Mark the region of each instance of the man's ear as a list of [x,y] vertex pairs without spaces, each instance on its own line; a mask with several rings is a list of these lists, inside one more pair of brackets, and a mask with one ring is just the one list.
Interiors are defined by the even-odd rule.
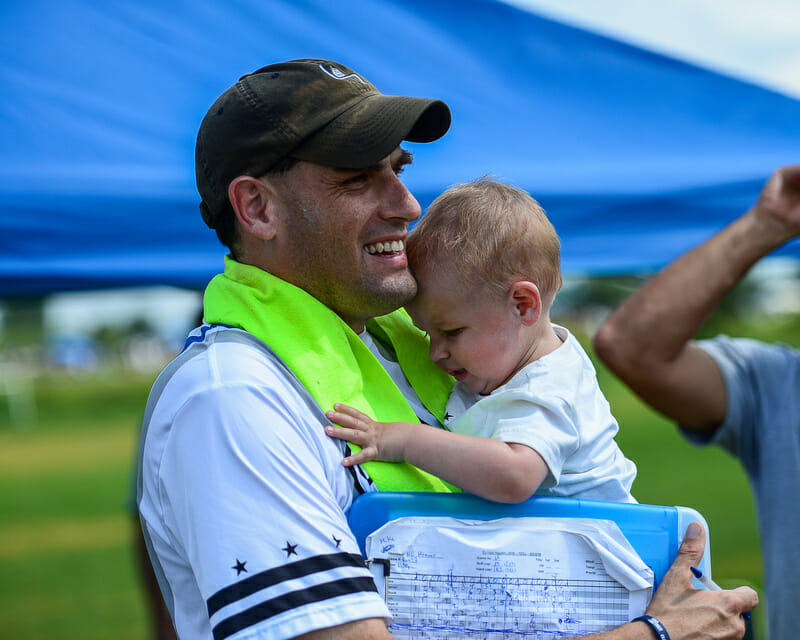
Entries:
[[515,312],[520,318],[523,324],[529,326],[536,323],[541,315],[542,311],[542,306],[540,293],[538,287],[530,281],[517,281],[512,283],[509,290],[509,298]]
[[273,239],[277,231],[274,208],[276,204],[276,200],[270,188],[261,180],[255,177],[243,175],[232,180],[228,188],[228,196],[242,230],[249,234],[265,240]]

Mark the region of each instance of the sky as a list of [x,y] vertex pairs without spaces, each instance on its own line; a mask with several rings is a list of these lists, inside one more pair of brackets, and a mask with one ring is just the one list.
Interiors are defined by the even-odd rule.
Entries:
[[505,0],[511,4],[527,8],[537,13],[723,73],[800,98],[800,1],[796,0]]

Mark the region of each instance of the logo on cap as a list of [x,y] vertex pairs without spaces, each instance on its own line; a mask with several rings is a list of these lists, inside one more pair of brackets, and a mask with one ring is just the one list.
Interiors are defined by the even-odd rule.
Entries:
[[324,72],[333,78],[337,80],[345,80],[349,78],[355,78],[359,80],[362,84],[366,84],[365,80],[357,74],[353,72],[349,73],[350,74],[346,73],[337,67],[332,65],[328,68],[321,64],[319,65],[323,72]]

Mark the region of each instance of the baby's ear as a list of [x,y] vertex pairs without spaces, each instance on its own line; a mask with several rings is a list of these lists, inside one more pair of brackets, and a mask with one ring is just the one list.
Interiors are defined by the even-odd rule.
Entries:
[[519,316],[523,324],[530,326],[536,323],[541,315],[542,309],[541,297],[538,287],[530,281],[517,281],[511,284],[509,291],[510,300],[512,304],[514,312]]

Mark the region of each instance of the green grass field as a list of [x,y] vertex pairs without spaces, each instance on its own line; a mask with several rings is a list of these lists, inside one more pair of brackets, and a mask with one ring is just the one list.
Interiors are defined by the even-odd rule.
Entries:
[[[0,396],[0,618],[3,628],[0,636],[19,640],[126,639],[142,640],[151,637],[143,592],[134,560],[132,518],[128,507],[139,420],[153,375],[106,372],[91,376],[48,375],[35,381],[38,422],[24,428],[11,426],[4,397]],[[692,506],[706,516],[711,532],[714,577],[723,584],[747,582],[761,588],[761,569],[752,502],[747,482],[737,463],[720,450],[698,450],[681,441],[670,424],[649,411],[601,367],[598,375],[622,429],[618,440],[626,454],[636,462],[640,472],[633,491],[642,503]]]
[[149,624],[133,554],[133,521],[128,505],[139,420],[153,376],[114,373],[88,377],[52,374],[35,382],[38,417],[37,423],[14,429],[9,423],[9,415],[0,398],[0,618],[3,622],[3,637],[25,639],[112,638],[140,640],[149,637]]

